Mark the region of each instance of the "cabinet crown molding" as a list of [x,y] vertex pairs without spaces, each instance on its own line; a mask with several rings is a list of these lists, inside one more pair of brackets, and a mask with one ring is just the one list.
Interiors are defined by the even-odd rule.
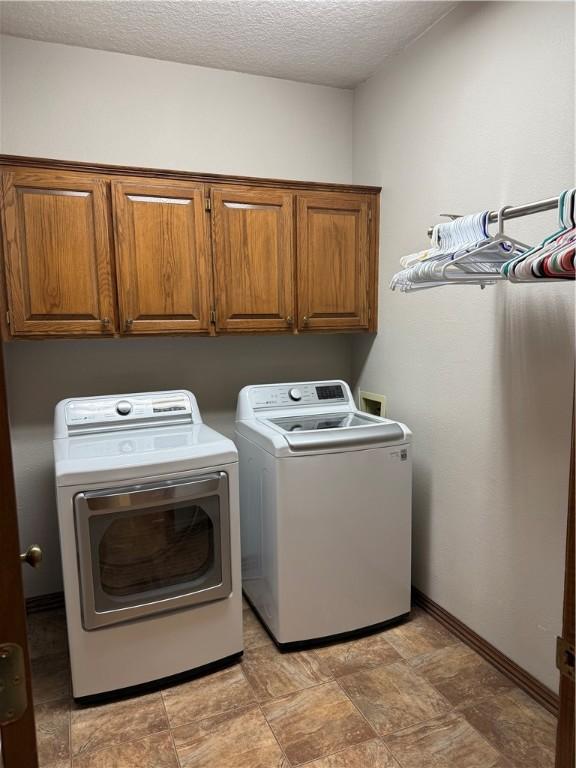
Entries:
[[58,171],[74,171],[111,177],[128,176],[177,180],[188,182],[194,181],[209,184],[217,184],[271,187],[295,190],[304,190],[350,193],[378,194],[382,191],[380,186],[357,185],[345,183],[319,182],[262,177],[257,177],[176,170],[172,169],[152,168],[64,160],[60,159],[0,154],[0,170],[6,166],[25,167]]

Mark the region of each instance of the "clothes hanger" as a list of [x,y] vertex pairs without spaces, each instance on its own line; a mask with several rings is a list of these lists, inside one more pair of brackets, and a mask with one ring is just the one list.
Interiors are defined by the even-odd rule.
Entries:
[[522,256],[512,259],[503,266],[502,270],[504,275],[512,282],[530,282],[545,279],[571,278],[574,274],[573,263],[570,263],[570,248],[576,236],[575,225],[575,205],[576,189],[569,189],[562,192],[559,197],[558,210],[558,229]]
[[[516,266],[521,262],[538,251],[543,247],[545,240],[539,245],[535,246],[524,254],[511,259],[502,266],[502,273],[507,277],[514,282],[515,272]],[[563,193],[560,194],[558,209],[559,211],[559,225],[560,227],[559,232],[563,231],[562,218]]]
[[576,189],[569,189],[565,195],[562,214],[562,218],[566,231],[556,239],[557,246],[552,252],[534,264],[532,268],[534,273],[545,278],[573,278],[575,273],[574,266],[574,243],[576,239],[576,230],[575,211]]
[[512,282],[529,281],[536,278],[532,271],[532,265],[541,256],[546,254],[548,245],[554,243],[557,237],[565,231],[564,220],[564,202],[567,193],[564,190],[559,197],[558,212],[558,230],[548,236],[538,245],[525,254],[524,257],[511,262],[508,268],[506,268],[506,274]]
[[[454,263],[469,261],[472,253],[480,252],[484,261],[500,263],[510,257],[510,250],[525,245],[502,233],[502,224],[495,235],[490,235],[488,230],[489,210],[461,217],[451,222],[438,224],[432,229],[431,248],[426,259],[422,259],[396,274],[389,287],[404,290],[413,290],[445,284],[470,283],[484,286],[489,281],[485,278],[493,278],[490,283],[502,278],[499,271],[484,264],[480,266],[474,258],[474,269],[465,264],[458,270],[450,269]],[[493,250],[499,245],[498,251]]]
[[443,266],[457,255],[471,251],[480,243],[485,243],[490,237],[487,231],[487,227],[489,212],[485,211],[478,214],[474,214],[460,218],[449,225],[442,223],[433,228],[430,253],[426,260],[396,274],[392,281],[391,286],[405,292],[461,283],[476,284],[483,288],[486,284],[494,283],[483,277],[461,274],[454,274],[448,281],[440,279]]
[[531,246],[504,232],[504,212],[512,206],[503,206],[498,212],[498,231],[493,235],[488,235],[488,213],[486,217],[485,230],[487,237],[478,243],[474,249],[455,256],[452,260],[443,266],[442,277],[446,279],[457,278],[462,278],[462,272],[468,275],[475,275],[482,274],[497,280],[502,279],[501,267],[513,255],[524,254]]
[[531,246],[505,233],[503,221],[507,207],[501,208],[497,216],[498,230],[493,236],[488,233],[489,212],[461,217],[449,223],[438,224],[432,229],[431,248],[400,260],[405,268],[393,276],[390,286],[406,292],[453,284],[476,284],[482,287],[506,278],[511,282],[536,282],[544,280],[575,279],[576,237],[576,188],[565,190],[558,198],[558,229],[538,244]]

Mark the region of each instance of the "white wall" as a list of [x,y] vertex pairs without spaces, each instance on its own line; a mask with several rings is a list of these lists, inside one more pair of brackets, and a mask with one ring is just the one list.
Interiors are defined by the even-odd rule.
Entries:
[[1,38],[2,106],[2,152],[85,161],[331,182],[350,182],[352,171],[352,91],[281,80],[5,36]]
[[[348,91],[6,37],[1,38],[0,65],[1,152],[87,161],[335,182],[350,182],[352,170],[352,93]],[[243,384],[279,380],[350,376],[350,339],[341,335],[295,338],[254,336],[241,338],[14,342],[5,344],[22,544],[41,542],[47,559],[39,572],[25,571],[27,595],[44,594],[61,588],[52,471],[51,433],[54,404],[63,397],[186,386],[197,393],[206,422],[230,433],[237,391]]]
[[[441,211],[467,212],[504,203],[520,203],[555,194],[573,183],[572,10],[568,3],[464,3],[363,86],[354,96],[354,175],[357,182],[383,185],[382,214],[380,333],[375,337],[244,338],[10,342],[6,349],[22,540],[42,542],[48,557],[39,573],[26,572],[28,594],[50,592],[60,588],[50,440],[53,404],[63,396],[184,385],[196,391],[208,422],[229,432],[236,391],[247,381],[350,375],[350,344],[354,345],[356,370],[362,387],[389,395],[389,412],[413,427],[415,444],[415,535],[414,580],[417,586],[550,686],[557,685],[552,651],[560,620],[573,346],[572,286],[498,286],[484,290],[456,287],[409,295],[392,294],[386,287],[400,256],[423,245],[427,228]],[[0,151],[90,161],[349,182],[352,166],[352,96],[350,92],[5,37],[1,42]],[[515,226],[512,231],[534,240],[553,226],[553,216],[540,216]]]
[[[452,286],[411,294],[392,293],[387,286],[401,256],[426,246],[426,231],[440,212],[463,213],[549,197],[574,184],[574,71],[573,6],[565,2],[464,3],[355,93],[354,168],[356,183],[382,184],[380,332],[373,340],[357,340],[354,363],[361,387],[387,394],[390,415],[405,421],[414,430],[415,484],[413,581],[417,587],[550,687],[558,687],[553,654],[560,627],[573,371],[573,285],[501,285],[485,289]],[[555,215],[541,215],[509,227],[511,232],[535,240],[554,229]]]

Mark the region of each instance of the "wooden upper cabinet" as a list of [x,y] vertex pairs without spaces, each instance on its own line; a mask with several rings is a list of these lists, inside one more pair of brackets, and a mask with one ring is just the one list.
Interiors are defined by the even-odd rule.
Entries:
[[115,317],[110,245],[109,220],[106,182],[98,178],[74,173],[20,169],[3,172],[2,212],[7,295],[12,335],[102,335],[114,332]]
[[360,194],[311,192],[298,195],[297,227],[298,239],[298,324],[299,330],[342,330],[367,329],[369,325],[369,284],[371,269],[370,244],[369,240],[370,224],[369,220],[371,196]]
[[224,331],[276,331],[291,330],[294,322],[294,293],[293,194],[283,189],[231,187],[212,187],[212,233],[217,319],[217,329]]
[[205,211],[205,192],[203,184],[181,183],[158,180],[112,181],[120,323],[121,333],[150,333],[207,332],[210,326],[211,265]]
[[[0,330],[13,336],[96,336],[109,335],[376,330],[378,214],[379,188],[220,176],[105,166],[0,156],[0,217],[2,228],[4,286],[0,285]],[[3,320],[5,297],[9,328]]]

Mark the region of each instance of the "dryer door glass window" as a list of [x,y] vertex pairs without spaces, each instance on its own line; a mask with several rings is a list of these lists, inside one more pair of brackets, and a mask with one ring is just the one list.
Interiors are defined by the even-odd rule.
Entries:
[[228,495],[228,479],[224,472],[184,482],[173,482],[78,495],[75,500],[76,528],[84,626],[88,629],[228,596],[231,590]]
[[113,600],[124,601],[147,595],[156,597],[179,590],[182,585],[189,587],[219,583],[221,579],[221,564],[215,560],[215,522],[217,518],[218,498],[213,496],[196,503],[150,511],[144,510],[118,515],[113,513],[90,519],[91,539],[97,546],[96,556],[102,593]]

